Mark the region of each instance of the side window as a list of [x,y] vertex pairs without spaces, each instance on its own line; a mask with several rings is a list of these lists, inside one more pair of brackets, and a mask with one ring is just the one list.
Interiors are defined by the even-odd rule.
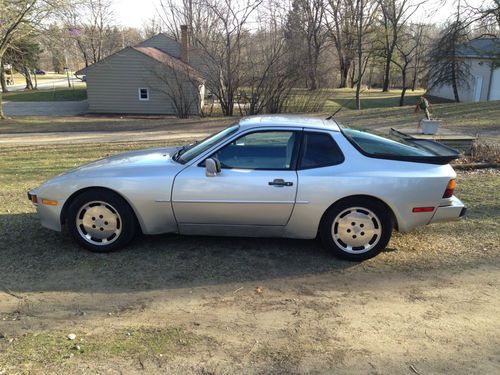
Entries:
[[147,88],[140,88],[138,89],[139,95],[139,100],[144,101],[150,100],[149,99],[149,89]]
[[220,150],[213,156],[219,160],[222,168],[251,169],[261,169],[284,170],[291,168],[293,155],[293,150],[295,145],[296,133],[292,131],[263,131],[261,132],[256,132],[245,135],[233,141]]
[[302,145],[301,158],[299,164],[299,169],[304,169],[317,168],[341,164],[344,160],[344,156],[336,143],[330,135],[325,133],[304,132]]

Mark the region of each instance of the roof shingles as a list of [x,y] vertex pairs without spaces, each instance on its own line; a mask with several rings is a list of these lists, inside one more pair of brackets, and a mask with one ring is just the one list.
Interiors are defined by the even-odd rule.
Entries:
[[173,69],[185,74],[191,77],[191,78],[203,81],[204,79],[203,75],[197,70],[192,67],[181,60],[171,56],[154,47],[131,47],[135,50]]
[[457,50],[457,54],[462,57],[479,58],[493,58],[495,59],[500,58],[500,38],[481,38],[472,40],[460,46]]

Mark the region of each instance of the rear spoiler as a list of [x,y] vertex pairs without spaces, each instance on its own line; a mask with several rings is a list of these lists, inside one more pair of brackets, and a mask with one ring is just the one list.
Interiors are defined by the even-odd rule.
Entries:
[[415,138],[411,136],[401,132],[391,127],[390,134],[402,139],[406,142],[413,145],[418,148],[428,151],[436,156],[416,157],[414,158],[420,159],[416,162],[426,162],[434,164],[447,164],[452,161],[460,157],[460,152],[455,149],[433,140],[425,139],[421,139]]

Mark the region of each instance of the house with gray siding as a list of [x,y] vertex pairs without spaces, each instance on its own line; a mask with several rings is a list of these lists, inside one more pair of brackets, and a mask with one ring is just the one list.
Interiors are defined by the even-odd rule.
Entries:
[[[458,48],[457,55],[467,63],[469,67],[469,82],[465,85],[459,85],[458,92],[460,100],[464,102],[474,102],[500,100],[500,38],[484,38],[472,40]],[[432,87],[432,82],[430,82],[429,94],[435,96],[454,100],[453,89],[451,85],[445,85],[438,87]]]
[[187,27],[182,26],[180,43],[164,34],[159,34],[132,47],[127,47],[106,58],[75,73],[78,76],[86,76],[88,102],[90,112],[99,113],[142,114],[159,114],[183,116],[200,114],[203,106],[204,90],[204,75],[190,61],[198,61],[197,52],[188,47]]

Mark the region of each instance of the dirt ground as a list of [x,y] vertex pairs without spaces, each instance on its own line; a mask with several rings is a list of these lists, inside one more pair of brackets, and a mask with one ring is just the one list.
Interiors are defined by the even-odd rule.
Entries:
[[[480,197],[481,190],[487,191],[498,184],[498,171],[482,171],[461,175],[464,197],[473,209],[469,217],[461,222],[429,226],[405,235],[395,233],[387,250],[374,259],[359,264],[337,260],[316,241],[265,239],[186,237],[170,235],[139,237],[128,249],[110,254],[92,254],[76,247],[69,237],[40,228],[33,212],[4,215],[2,234],[0,286],[0,374],[158,374],[163,373],[218,374],[246,373],[275,374],[308,373],[333,374],[497,374],[500,368],[500,285],[499,251],[500,233],[495,229],[498,216],[498,196],[486,205]],[[73,341],[66,339],[71,332],[77,336]],[[471,192],[476,183],[478,194]]]

